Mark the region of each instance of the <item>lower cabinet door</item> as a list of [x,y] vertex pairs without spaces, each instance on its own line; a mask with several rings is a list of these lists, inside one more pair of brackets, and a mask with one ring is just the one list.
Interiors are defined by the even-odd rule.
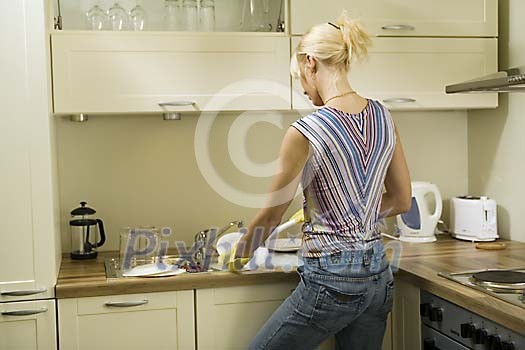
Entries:
[[136,350],[150,349],[191,350],[195,349],[194,314],[194,291],[186,291],[151,293],[100,297],[92,297],[58,300],[59,324],[59,342],[61,350],[115,350],[119,349]]
[[57,350],[56,331],[56,319],[55,302],[52,300],[43,300],[41,301],[17,302],[0,304],[0,349],[5,350]]
[[397,278],[394,295],[394,301],[392,315],[392,350],[403,350],[407,349],[416,350],[421,350],[421,324],[419,307],[420,305],[420,289],[414,285],[401,279]]
[[203,289],[196,291],[197,335],[197,345],[199,350],[246,350],[250,342],[264,324],[278,307],[291,293],[296,286],[298,282],[282,283]]
[[[290,294],[295,289],[297,282],[282,283],[203,289],[196,291],[197,345],[198,350],[246,350],[253,338],[273,313]],[[318,350],[329,350],[334,349],[334,342],[333,337],[319,346]]]

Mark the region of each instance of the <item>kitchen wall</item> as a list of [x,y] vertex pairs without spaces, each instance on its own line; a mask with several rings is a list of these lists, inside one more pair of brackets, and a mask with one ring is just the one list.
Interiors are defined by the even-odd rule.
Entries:
[[[169,122],[163,121],[160,116],[92,116],[88,123],[74,123],[65,118],[59,118],[57,124],[63,247],[64,252],[70,251],[68,220],[70,211],[83,199],[98,210],[97,215],[103,219],[109,233],[108,241],[102,250],[118,250],[120,227],[132,225],[170,226],[174,233],[172,240],[182,240],[191,243],[195,234],[201,229],[212,226],[221,226],[234,219],[250,219],[257,210],[249,207],[258,205],[257,198],[263,198],[269,182],[268,175],[274,171],[280,143],[286,129],[299,115],[290,113],[280,116],[252,113],[234,114],[222,113],[212,122],[213,115],[185,115],[181,121]],[[445,199],[468,192],[467,112],[395,112],[394,117],[399,129],[413,180],[434,181],[440,188]],[[300,194],[286,215],[288,216],[301,207]],[[201,132],[202,122],[212,124],[209,138]],[[209,152],[195,152],[194,144],[205,145]],[[202,173],[198,162],[205,163],[208,159],[211,166]],[[218,186],[214,182],[221,178],[225,184]],[[213,189],[220,188],[227,200]],[[449,212],[445,203],[445,218]]]
[[[525,201],[525,187],[523,183],[525,176],[525,159],[524,155],[525,145],[524,133],[525,129],[525,94],[521,93],[500,94],[500,106],[497,110],[477,111],[468,112],[469,178],[469,193],[474,194],[485,194],[495,199],[498,203],[498,229],[502,237],[515,240],[525,241]],[[521,0],[499,0],[500,21],[499,64],[501,69],[517,66],[525,65],[525,31],[523,31],[522,16],[525,11],[525,2]]]

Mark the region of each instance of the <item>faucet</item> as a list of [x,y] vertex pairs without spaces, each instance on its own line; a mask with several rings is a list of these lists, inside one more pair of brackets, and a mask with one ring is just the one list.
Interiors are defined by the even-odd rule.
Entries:
[[195,235],[195,241],[194,246],[196,250],[194,254],[195,263],[196,262],[202,265],[208,263],[209,263],[209,258],[211,254],[207,254],[209,248],[215,249],[215,243],[217,239],[234,227],[240,228],[244,228],[244,221],[240,220],[236,220],[229,223],[223,227],[218,230],[211,228],[206,229],[199,232]]

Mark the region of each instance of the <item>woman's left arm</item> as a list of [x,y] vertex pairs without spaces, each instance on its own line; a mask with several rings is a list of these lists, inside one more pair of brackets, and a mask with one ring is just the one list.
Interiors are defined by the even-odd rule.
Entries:
[[279,171],[273,178],[269,190],[265,206],[261,208],[247,227],[247,232],[240,240],[237,248],[236,257],[247,257],[252,256],[253,252],[264,242],[276,226],[280,224],[282,217],[289,206],[294,197],[300,182],[302,171],[310,155],[310,143],[296,128],[290,127],[285,134],[280,151],[280,167]]

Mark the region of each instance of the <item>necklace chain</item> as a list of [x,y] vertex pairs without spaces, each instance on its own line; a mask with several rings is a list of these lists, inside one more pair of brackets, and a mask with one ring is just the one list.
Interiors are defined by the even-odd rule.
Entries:
[[334,96],[326,100],[324,103],[326,105],[332,100],[337,99],[335,98],[340,98],[357,92],[353,90],[349,90],[351,91],[345,92],[345,93]]

